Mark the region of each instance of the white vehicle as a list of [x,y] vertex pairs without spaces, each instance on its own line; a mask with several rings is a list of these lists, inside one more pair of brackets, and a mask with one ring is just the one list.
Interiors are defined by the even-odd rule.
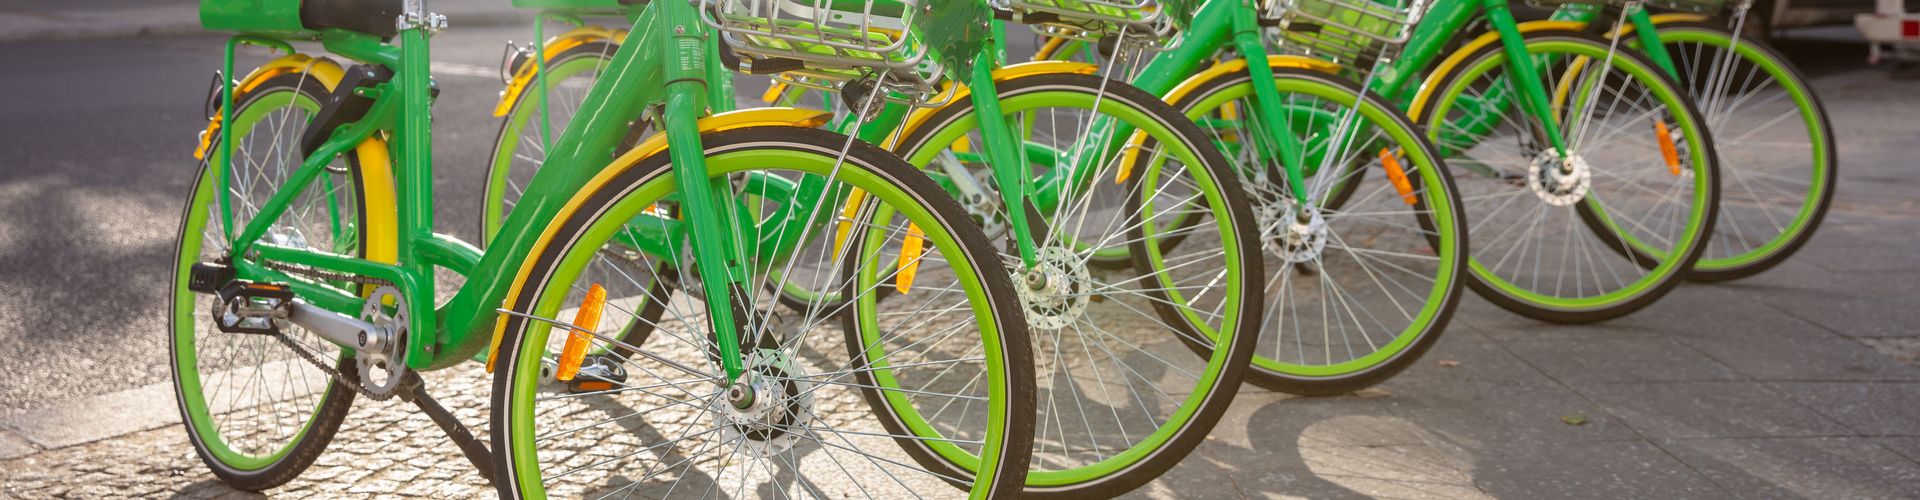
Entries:
[[1916,60],[1920,47],[1920,12],[1909,12],[1904,8],[1902,0],[1877,0],[1875,13],[1855,15],[1855,25],[1869,42],[1870,52],[1869,59],[1871,63],[1878,64],[1887,53],[1883,49],[1890,49],[1890,55],[1897,60]]

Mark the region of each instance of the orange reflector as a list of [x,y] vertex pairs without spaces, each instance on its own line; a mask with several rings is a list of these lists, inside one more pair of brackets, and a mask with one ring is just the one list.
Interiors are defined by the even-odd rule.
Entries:
[[899,269],[896,275],[896,290],[903,295],[909,293],[916,275],[923,251],[925,236],[921,229],[915,224],[910,223],[907,233],[903,240],[901,253],[899,259]]
[[1417,204],[1417,197],[1409,180],[1395,155],[1387,149],[1383,148],[1379,154],[1383,167],[1391,183],[1399,193],[1406,204],[1413,205]]
[[1653,123],[1661,151],[1672,175],[1680,175],[1681,171],[1677,148],[1672,139],[1669,129],[1662,120],[1655,119]]
[[194,152],[194,158],[198,160],[205,160],[208,152],[212,144],[212,139],[220,131],[223,115],[216,115],[212,119],[206,129],[199,134],[198,141],[198,145]]
[[611,382],[603,381],[584,381],[576,385],[577,389],[583,391],[606,391],[611,389],[613,385]]
[[[592,336],[585,332],[570,329],[559,360],[555,378],[561,381],[571,381],[579,370],[591,341]],[[606,298],[606,292],[600,284],[594,282],[591,286],[574,319],[573,324],[580,328],[590,331],[597,331]]]

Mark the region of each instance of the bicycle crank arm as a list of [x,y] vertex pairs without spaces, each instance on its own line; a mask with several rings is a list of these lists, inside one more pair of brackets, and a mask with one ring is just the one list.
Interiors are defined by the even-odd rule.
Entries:
[[302,301],[295,300],[287,320],[329,341],[338,345],[364,351],[382,352],[393,339],[393,332],[387,329],[362,320],[324,309]]

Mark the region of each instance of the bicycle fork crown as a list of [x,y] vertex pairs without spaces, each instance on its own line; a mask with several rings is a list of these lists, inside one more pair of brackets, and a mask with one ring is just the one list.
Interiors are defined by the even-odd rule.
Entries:
[[1526,183],[1529,189],[1542,200],[1553,206],[1568,206],[1583,200],[1591,186],[1591,169],[1581,154],[1571,153],[1563,160],[1555,149],[1548,148],[1536,155],[1529,165],[1526,175]]

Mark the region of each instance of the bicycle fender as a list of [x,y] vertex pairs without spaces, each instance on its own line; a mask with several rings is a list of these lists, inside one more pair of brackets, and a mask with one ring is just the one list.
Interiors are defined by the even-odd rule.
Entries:
[[[720,113],[700,119],[696,124],[702,135],[715,132],[742,128],[766,126],[818,127],[832,117],[831,113],[816,110],[793,108],[753,108]],[[553,220],[562,221],[571,217],[588,198],[645,158],[665,150],[667,146],[666,133],[656,132],[646,140],[614,159],[608,167],[601,170],[561,208]],[[534,259],[529,258],[521,266],[502,303],[514,305],[525,288],[526,282],[534,268]],[[506,329],[507,321],[496,321],[486,357],[487,372],[493,372]],[[553,242],[562,224],[549,224],[535,242],[527,255],[536,256],[545,251]]]
[[[1022,77],[1046,74],[1096,74],[1101,67],[1090,63],[1070,61],[1044,60],[1016,63],[993,70],[990,77],[997,83]],[[955,105],[970,106],[968,98],[970,91],[966,86],[955,82],[952,89],[935,99],[944,99],[947,103],[937,107],[914,109],[903,122],[898,132],[890,135],[882,147],[889,150],[895,147],[897,138],[905,137],[946,107]]]
[[[543,44],[544,58],[551,60],[568,50],[587,43],[598,41],[609,41],[615,44],[623,43],[628,33],[626,30],[615,30],[593,25],[583,25],[551,38]],[[530,59],[514,69],[514,75],[507,87],[501,93],[501,98],[494,111],[493,117],[503,117],[508,113],[530,85],[538,70],[538,66]]]
[[[1166,102],[1176,106],[1203,83],[1221,75],[1245,71],[1249,63],[1244,59],[1235,59],[1218,63],[1195,74],[1178,84],[1161,98]],[[1284,55],[1269,55],[1268,60],[1269,67],[1282,68],[1296,68],[1335,74],[1342,67],[1338,64],[1304,56]]]
[[[243,79],[236,84],[234,91],[235,101],[239,102],[239,97],[254,89],[267,80],[275,76],[291,73],[303,73],[308,74],[330,91],[335,88],[344,75],[343,68],[328,58],[311,56],[297,53],[274,59],[254,69]],[[212,139],[219,131],[222,117],[216,113],[199,137],[199,142],[194,152],[195,159],[204,160]]]
[[[1408,116],[1416,121],[1420,119],[1431,95],[1450,74],[1471,55],[1483,47],[1498,42],[1499,33],[1490,31],[1481,35],[1452,53],[1431,71],[1423,82],[1408,111]],[[1557,30],[1578,31],[1584,28],[1587,23],[1571,21],[1537,20],[1518,23],[1517,30],[1521,33],[1528,33]]]
[[[1470,54],[1484,46],[1498,41],[1498,33],[1488,32],[1457,50],[1435,68],[1424,82],[1409,111],[1409,117],[1418,120],[1422,116],[1430,94]],[[1569,30],[1578,31],[1584,29],[1586,23],[1571,21],[1538,20],[1518,23],[1517,28],[1522,33],[1527,33],[1550,30]],[[1708,20],[1709,16],[1689,13],[1667,13],[1652,15],[1650,19],[1656,25],[1681,22],[1696,22]],[[1622,27],[1616,32],[1616,36],[1631,33],[1631,24]]]

